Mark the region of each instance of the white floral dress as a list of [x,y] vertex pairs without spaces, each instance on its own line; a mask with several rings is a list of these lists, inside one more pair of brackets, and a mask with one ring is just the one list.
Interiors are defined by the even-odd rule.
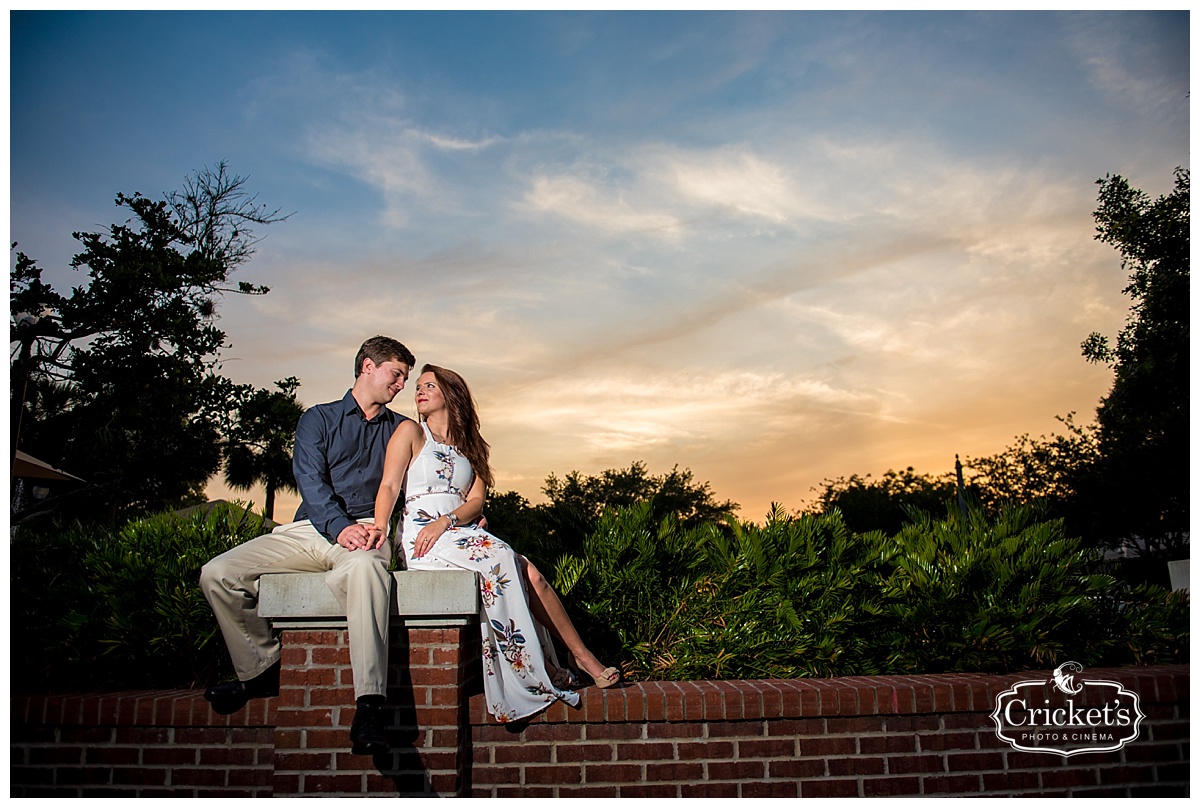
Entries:
[[432,570],[457,568],[475,571],[480,585],[484,691],[489,712],[500,722],[514,721],[535,714],[559,699],[577,707],[580,695],[554,687],[547,672],[546,660],[557,668],[553,647],[545,630],[532,616],[516,552],[506,543],[477,526],[465,524],[446,530],[424,557],[413,558],[415,539],[422,527],[462,505],[476,477],[468,460],[453,447],[436,442],[424,423],[425,444],[408,469],[401,541],[408,569]]

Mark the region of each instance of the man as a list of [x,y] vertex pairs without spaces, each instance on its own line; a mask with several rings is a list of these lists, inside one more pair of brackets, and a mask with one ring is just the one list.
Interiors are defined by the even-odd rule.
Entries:
[[340,401],[311,407],[298,421],[292,464],[302,502],[293,521],[212,559],[201,571],[201,586],[221,628],[239,679],[210,687],[204,695],[218,712],[229,713],[241,708],[248,699],[278,694],[280,645],[267,620],[257,615],[259,577],[266,573],[321,572],[346,614],[357,710],[349,733],[354,754],[375,754],[388,751],[382,708],[385,701],[391,578],[388,568],[392,552],[387,536],[372,527],[375,497],[382,477],[386,446],[404,417],[386,407],[403,388],[416,361],[411,352],[395,339],[377,336],[364,342],[355,359],[355,384]]

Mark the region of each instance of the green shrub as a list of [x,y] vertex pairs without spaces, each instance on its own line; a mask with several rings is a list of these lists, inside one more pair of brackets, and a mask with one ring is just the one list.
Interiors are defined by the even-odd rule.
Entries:
[[646,503],[604,514],[597,529],[585,540],[584,557],[563,556],[556,567],[556,584],[582,619],[581,631],[601,657],[620,658],[627,674],[640,679],[780,678],[963,671],[1007,671],[1051,666],[1071,658],[1090,666],[1187,660],[1189,636],[1187,596],[1148,586],[1133,589],[1093,570],[1099,557],[1062,533],[1062,521],[1036,521],[1036,510],[1006,507],[992,520],[976,509],[965,518],[955,510],[939,521],[914,510],[910,523],[895,535],[850,533],[837,509],[821,515],[786,516],[777,508],[762,526],[729,519],[723,529],[712,523],[685,530],[671,517],[656,524]]
[[228,504],[209,512],[183,516],[167,513],[132,521],[115,531],[77,524],[63,529],[18,530],[12,538],[13,686],[19,690],[75,691],[114,688],[194,687],[230,671],[228,656],[214,618],[198,587],[199,569],[211,558],[263,532],[262,518]]

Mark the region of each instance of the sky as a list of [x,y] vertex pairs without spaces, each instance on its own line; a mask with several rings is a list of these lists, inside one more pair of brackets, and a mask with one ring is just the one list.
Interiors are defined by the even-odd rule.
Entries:
[[[379,332],[402,340],[418,358],[462,372],[477,399],[500,491],[515,490],[537,503],[547,474],[594,473],[644,460],[652,474],[685,467],[747,519],[760,520],[774,501],[793,511],[812,503],[823,480],[906,468],[941,475],[963,459],[1000,452],[1020,434],[1048,435],[1070,411],[1087,423],[1111,383],[1111,369],[1084,361],[1078,345],[1092,330],[1115,336],[1129,313],[1119,255],[1093,238],[1097,178],[1118,173],[1152,195],[1170,192],[1174,168],[1189,165],[1189,14],[1101,12],[445,13],[379,12],[19,12],[10,13],[10,236],[61,291],[86,280],[70,268],[74,231],[93,231],[126,218],[112,204],[117,192],[162,196],[196,169],[224,159],[263,203],[293,215],[263,230],[255,256],[234,278],[272,287],[265,297],[228,296],[220,304],[226,376],[262,387],[295,374],[305,406],[336,399],[351,385],[354,354],[362,340]],[[210,495],[263,501],[261,492],[231,492],[214,482]],[[415,412],[407,389],[392,409]],[[276,509],[284,517],[298,500],[288,494]]]

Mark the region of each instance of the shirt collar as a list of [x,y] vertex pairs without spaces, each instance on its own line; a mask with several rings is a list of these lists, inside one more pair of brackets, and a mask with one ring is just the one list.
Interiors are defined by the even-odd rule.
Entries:
[[343,417],[348,417],[352,415],[356,415],[366,423],[372,424],[377,423],[389,423],[395,420],[397,416],[395,412],[391,411],[386,405],[383,406],[380,413],[373,419],[369,421],[365,419],[364,415],[352,393],[352,388],[346,392],[342,400],[342,413]]

